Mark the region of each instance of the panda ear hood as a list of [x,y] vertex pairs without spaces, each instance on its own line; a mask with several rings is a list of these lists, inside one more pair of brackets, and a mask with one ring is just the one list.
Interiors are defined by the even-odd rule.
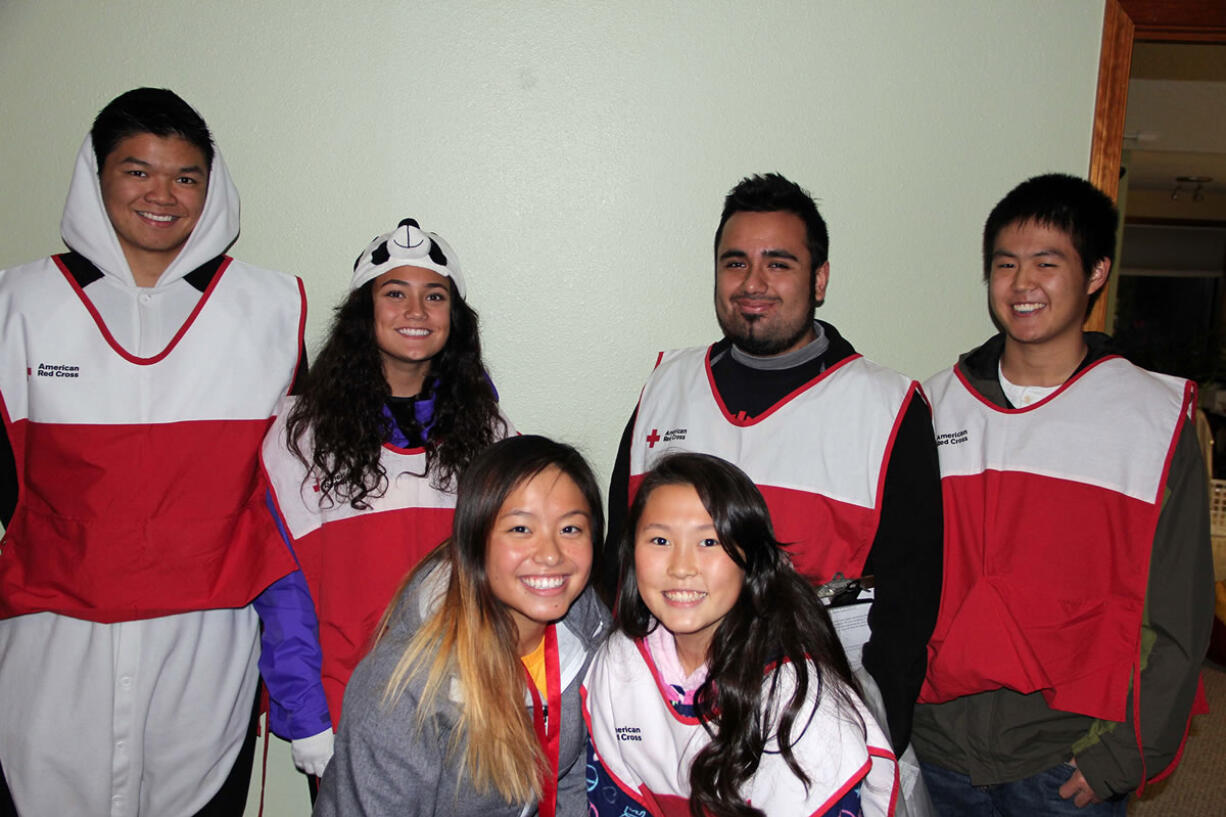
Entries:
[[428,269],[452,280],[461,299],[466,297],[466,290],[457,256],[450,246],[437,234],[422,230],[415,219],[403,219],[393,231],[375,237],[355,262],[350,291],[355,290],[388,270],[403,266],[412,266]]

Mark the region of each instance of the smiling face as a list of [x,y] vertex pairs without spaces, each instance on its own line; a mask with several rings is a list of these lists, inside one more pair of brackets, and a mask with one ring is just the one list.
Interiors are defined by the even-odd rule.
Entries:
[[516,486],[500,507],[487,543],[485,566],[490,589],[494,597],[506,606],[517,628],[519,656],[529,654],[541,640],[546,625],[562,618],[587,584],[593,559],[592,524],[590,509],[582,492],[573,479],[555,466],[550,466]]
[[994,243],[989,279],[989,296],[991,311],[1005,332],[1007,347],[1034,349],[1067,350],[1067,355],[1079,360],[1084,348],[1082,329],[1090,294],[1103,287],[1111,262],[1105,258],[1096,263],[1087,277],[1081,258],[1065,231],[1031,221],[1011,223],[1001,229]]
[[705,662],[715,630],[739,599],[744,580],[744,572],[722,547],[712,519],[694,488],[687,484],[665,484],[655,488],[647,499],[635,531],[634,560],[639,595],[654,617],[674,635],[683,668],[689,673]]
[[189,141],[175,136],[163,137],[148,133],[139,133],[120,140],[104,161],[99,177],[104,206],[137,284],[141,286],[152,286],[177,255],[195,227],[203,210],[207,192],[209,170],[203,152]]
[[418,394],[429,371],[431,360],[443,350],[450,333],[450,311],[452,295],[449,280],[435,271],[419,267],[405,266],[392,269],[378,276],[372,283],[372,295],[374,306],[374,333],[383,363],[384,375],[395,397],[411,397]]
[[804,345],[815,337],[812,321],[816,303],[824,299],[829,271],[828,262],[812,271],[804,222],[799,216],[787,211],[741,211],[732,215],[724,225],[716,251],[715,306],[718,322],[725,335],[744,351],[762,356],[783,354]]

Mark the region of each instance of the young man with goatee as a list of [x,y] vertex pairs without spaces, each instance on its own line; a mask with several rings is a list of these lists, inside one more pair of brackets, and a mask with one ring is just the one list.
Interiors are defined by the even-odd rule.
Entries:
[[[778,173],[743,178],[727,195],[713,241],[714,309],[723,337],[712,345],[661,353],[623,436],[610,488],[610,542],[616,542],[637,483],[659,458],[673,449],[713,454],[738,465],[755,482],[767,500],[777,538],[786,545],[797,570],[817,586],[837,578],[875,577],[875,597],[868,613],[869,637],[863,648],[863,667],[879,688],[891,742],[900,756],[909,743],[912,713],[925,670],[926,645],[937,615],[941,578],[941,511],[938,467],[928,404],[914,380],[863,358],[831,323],[815,319],[815,310],[825,301],[831,276],[828,227],[808,191]],[[603,567],[605,577],[616,578],[616,566]]]
[[1014,189],[992,210],[983,232],[983,261],[989,308],[1000,333],[924,384],[933,406],[945,509],[945,584],[913,737],[938,814],[1025,817],[1064,814],[1125,815],[1127,794],[1170,772],[1179,757],[1198,694],[1199,667],[1207,649],[1213,604],[1205,474],[1194,431],[1195,388],[1185,380],[1142,370],[1112,352],[1108,336],[1084,332],[1081,326],[1108,279],[1114,256],[1117,214],[1109,198],[1082,179],[1054,174],[1030,179]]

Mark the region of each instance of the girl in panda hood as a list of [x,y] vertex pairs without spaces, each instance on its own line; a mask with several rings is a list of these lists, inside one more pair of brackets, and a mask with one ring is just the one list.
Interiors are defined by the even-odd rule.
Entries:
[[[334,322],[301,395],[289,399],[265,439],[262,456],[278,523],[297,555],[318,612],[323,684],[333,727],[340,722],[345,687],[355,667],[369,649],[376,626],[404,575],[449,535],[455,504],[455,483],[462,469],[481,451],[514,430],[499,410],[497,395],[482,362],[477,314],[467,302],[465,281],[456,252],[440,235],[422,229],[415,219],[404,219],[390,231],[375,238],[355,261],[347,298],[337,307]],[[295,765],[311,774],[321,774],[331,754],[333,735],[331,730],[293,744]],[[293,702],[271,702],[274,731],[289,729],[299,717]]]

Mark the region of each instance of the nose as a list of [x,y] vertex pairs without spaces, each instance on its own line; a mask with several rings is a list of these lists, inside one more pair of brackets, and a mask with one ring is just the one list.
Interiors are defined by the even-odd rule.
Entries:
[[553,566],[559,564],[562,559],[562,550],[560,545],[555,536],[551,535],[542,538],[533,555],[533,562],[546,566]]
[[404,311],[407,316],[424,318],[426,313],[424,304],[425,304],[424,298],[421,293],[411,289],[406,294],[404,301]]
[[1034,280],[1034,269],[1030,263],[1019,263],[1014,270],[1012,285],[1015,291],[1025,291],[1032,287]]
[[673,547],[668,564],[668,575],[674,578],[686,578],[692,576],[697,572],[693,549],[685,546],[681,545]]
[[752,261],[746,265],[745,277],[742,283],[741,289],[742,293],[754,295],[764,293],[767,289],[767,284],[763,266],[760,262]]
[[174,194],[173,179],[159,174],[151,174],[151,182],[146,189],[146,197],[149,201],[161,204],[169,204],[174,203],[176,199]]

